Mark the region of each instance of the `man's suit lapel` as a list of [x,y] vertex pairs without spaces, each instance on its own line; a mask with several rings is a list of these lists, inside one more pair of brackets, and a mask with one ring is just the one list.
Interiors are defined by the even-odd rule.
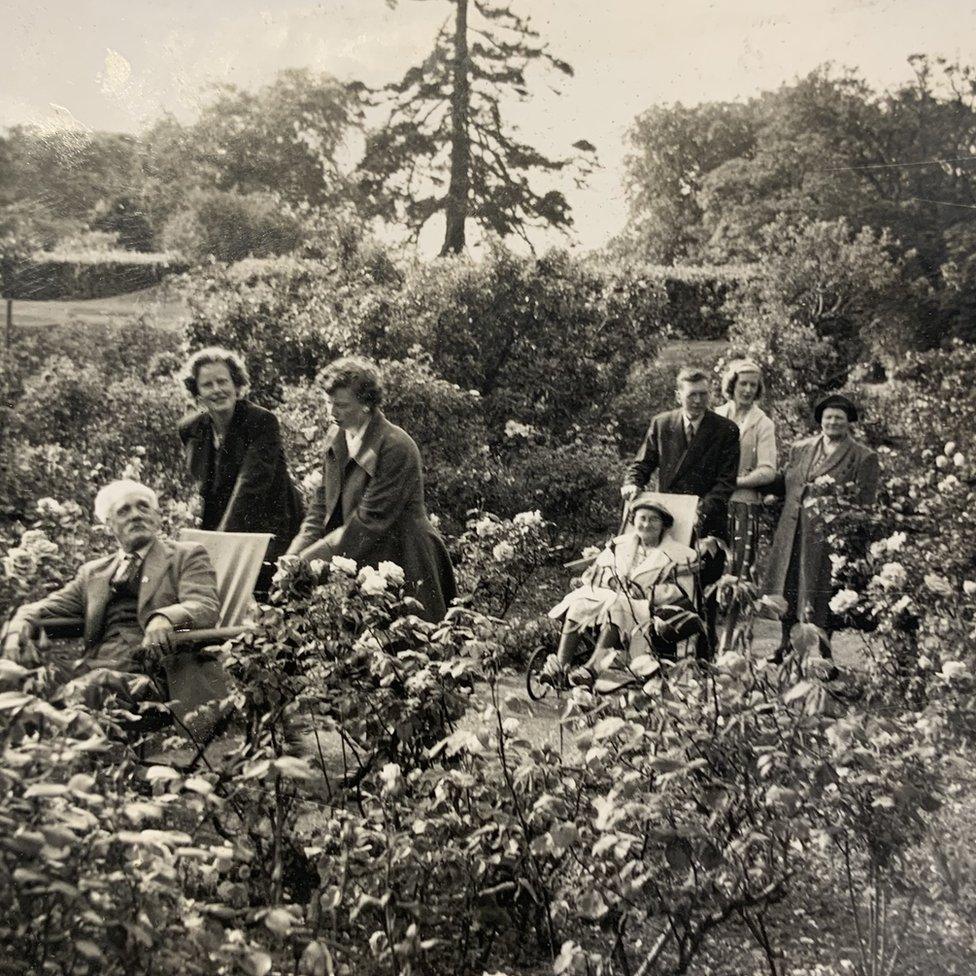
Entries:
[[137,616],[141,623],[146,618],[148,611],[148,604],[160,586],[169,568],[169,556],[167,548],[158,538],[148,551],[143,562],[139,592]]
[[[671,482],[676,481],[685,470],[699,460],[708,444],[714,423],[714,414],[710,411],[706,411],[698,425],[697,429],[690,443],[685,447],[675,467]],[[684,436],[683,421],[679,410],[677,418],[678,444],[684,444]]]
[[89,575],[86,588],[85,641],[87,646],[93,645],[101,635],[104,628],[105,615],[110,596],[110,581],[119,563],[118,556],[108,559],[105,565],[92,571]]
[[662,432],[662,442],[659,452],[659,490],[666,492],[669,491],[676,478],[687,452],[680,410],[669,412],[666,416]]

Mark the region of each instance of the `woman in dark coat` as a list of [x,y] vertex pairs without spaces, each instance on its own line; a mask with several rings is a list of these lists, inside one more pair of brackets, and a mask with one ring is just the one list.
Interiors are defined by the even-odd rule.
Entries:
[[189,472],[199,489],[203,503],[202,529],[215,531],[269,533],[274,537],[269,545],[255,591],[258,595],[266,594],[278,557],[283,554],[300,526],[304,511],[301,495],[289,476],[278,420],[273,413],[243,398],[249,379],[240,357],[228,350],[214,347],[198,351],[191,357],[184,370],[184,384],[202,409],[181,421],[179,430]]
[[785,469],[778,477],[778,486],[785,495],[784,506],[774,535],[765,576],[765,593],[785,599],[788,608],[783,618],[783,637],[775,657],[778,661],[788,647],[791,628],[797,621],[810,622],[827,632],[831,591],[831,566],[826,526],[812,503],[817,491],[813,486],[818,479],[828,477],[855,503],[867,506],[875,501],[880,472],[877,454],[850,436],[850,425],[858,420],[857,408],[845,395],[833,394],[818,402],[813,415],[822,432],[793,443]]
[[378,370],[366,360],[348,356],[332,363],[323,373],[322,384],[328,396],[333,422],[325,437],[323,479],[299,533],[287,551],[306,560],[331,558],[334,554],[350,558],[359,564],[376,566],[383,561],[393,561],[403,569],[407,592],[424,606],[424,616],[433,621],[443,619],[447,606],[456,594],[453,570],[444,542],[431,523],[425,509],[421,457],[416,444],[406,432],[388,421],[380,409],[382,390]]

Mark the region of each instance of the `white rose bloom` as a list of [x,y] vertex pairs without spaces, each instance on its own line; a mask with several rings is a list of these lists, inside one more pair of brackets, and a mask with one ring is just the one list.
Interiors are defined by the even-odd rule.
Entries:
[[883,565],[877,577],[882,587],[886,589],[892,589],[899,588],[907,582],[907,572],[901,563],[897,562],[888,562]]
[[515,554],[514,547],[509,543],[504,541],[495,545],[492,551],[493,556],[496,561],[503,562],[507,561],[513,558]]
[[404,584],[405,580],[405,575],[403,570],[397,563],[390,561],[381,561],[378,565],[378,572],[390,583],[396,586],[400,586]]
[[936,574],[926,574],[924,577],[924,582],[927,588],[932,592],[944,596],[948,596],[952,595],[953,590],[951,585],[948,580],[943,577]]
[[498,525],[490,517],[486,516],[476,522],[474,528],[476,533],[479,537],[486,538],[495,535],[498,531]]
[[900,531],[892,534],[886,541],[887,550],[889,553],[893,553],[901,550],[901,549],[907,540],[906,532]]
[[859,600],[859,594],[853,590],[847,589],[842,589],[832,597],[829,604],[831,611],[839,615],[845,613],[856,605]]
[[939,455],[936,459],[936,465],[939,470],[943,470],[948,467],[950,462],[948,457],[944,455]]
[[963,583],[963,589],[966,595],[972,595],[976,594],[976,581],[970,580],[965,580]]
[[323,473],[320,468],[316,468],[303,478],[301,484],[305,491],[312,493],[321,486],[323,479]]
[[386,763],[380,772],[379,776],[382,783],[381,792],[385,795],[395,796],[402,792],[403,788],[403,778],[401,768],[397,763]]
[[325,561],[322,559],[314,559],[309,562],[309,567],[314,576],[320,576],[325,566]]
[[940,674],[944,678],[949,679],[953,679],[966,676],[970,673],[966,664],[960,661],[947,661],[943,663]]
[[948,441],[945,445],[943,449],[943,453],[947,456],[951,455],[955,452],[956,448],[956,442],[952,441]]
[[543,525],[543,519],[540,510],[521,512],[515,515],[513,519],[513,524],[518,527],[522,528],[537,527]]
[[335,571],[344,573],[351,576],[356,574],[357,570],[357,564],[355,560],[347,557],[333,555],[330,561],[330,568]]
[[962,467],[965,463],[965,457],[961,452],[957,452],[953,455],[952,459],[954,466],[958,467]]
[[363,593],[369,596],[375,596],[385,592],[387,588],[387,579],[372,567],[368,566],[361,569],[357,577],[357,580]]
[[62,507],[54,498],[48,497],[43,497],[36,502],[36,508],[39,516],[57,517],[62,514]]

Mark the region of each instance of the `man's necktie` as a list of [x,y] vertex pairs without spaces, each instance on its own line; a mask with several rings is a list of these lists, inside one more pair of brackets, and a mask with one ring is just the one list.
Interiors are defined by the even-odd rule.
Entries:
[[138,590],[141,572],[141,562],[136,553],[130,553],[123,556],[112,578],[111,585],[115,590]]

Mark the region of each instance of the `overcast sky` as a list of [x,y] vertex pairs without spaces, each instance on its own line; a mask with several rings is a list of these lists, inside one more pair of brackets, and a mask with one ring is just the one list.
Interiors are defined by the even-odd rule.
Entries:
[[[580,245],[597,247],[620,228],[627,212],[621,184],[625,131],[635,115],[650,104],[743,98],[801,76],[826,60],[858,68],[871,83],[888,88],[910,77],[907,56],[922,52],[976,63],[976,1],[950,0],[543,0],[512,0],[512,7],[530,17],[558,55],[576,68],[574,79],[559,79],[562,98],[548,92],[547,76],[536,77],[536,98],[513,111],[527,140],[552,153],[566,152],[574,140],[585,137],[597,145],[603,168],[583,191],[565,187],[574,211]],[[230,82],[250,88],[269,82],[282,67],[307,67],[376,84],[396,77],[425,54],[451,7],[445,0],[402,0],[394,11],[381,0],[325,0],[319,4],[273,0],[0,0],[2,79],[0,83],[0,126],[24,122],[81,124],[94,129],[137,131],[164,111],[192,120],[211,82]]]

